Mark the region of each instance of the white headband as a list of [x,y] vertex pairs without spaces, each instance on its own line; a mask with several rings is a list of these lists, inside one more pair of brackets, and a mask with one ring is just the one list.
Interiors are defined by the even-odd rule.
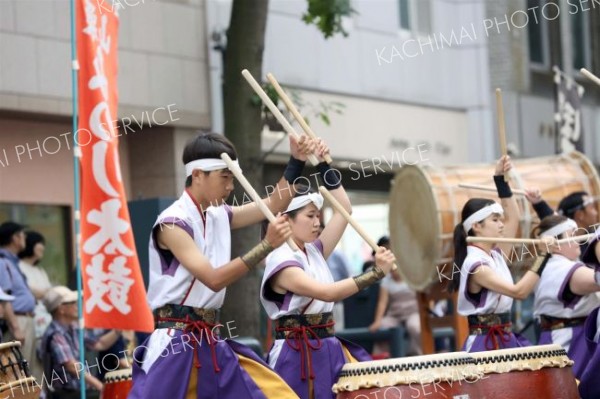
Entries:
[[466,219],[463,223],[464,232],[468,233],[471,229],[474,224],[479,222],[485,219],[491,215],[495,213],[501,214],[505,213],[501,205],[495,202],[494,203],[484,207],[474,213]]
[[[579,205],[571,207],[566,210],[568,212],[573,212],[573,213],[578,210],[580,210],[591,204],[595,203],[595,198],[593,197],[589,197]],[[561,209],[560,209],[556,212],[560,215],[564,215],[565,211]]]
[[319,210],[322,208],[324,200],[321,194],[315,193],[311,193],[309,194],[300,196],[293,198],[291,202],[284,213],[287,213],[301,208],[312,202]]
[[[221,159],[217,158],[206,158],[195,160],[190,162],[185,165],[186,177],[191,176],[193,171],[197,169],[207,172],[224,169],[228,169],[226,162]],[[237,160],[232,161],[237,165],[239,165]]]
[[539,237],[556,237],[564,233],[577,228],[576,222],[571,219],[567,219],[567,220],[541,233]]

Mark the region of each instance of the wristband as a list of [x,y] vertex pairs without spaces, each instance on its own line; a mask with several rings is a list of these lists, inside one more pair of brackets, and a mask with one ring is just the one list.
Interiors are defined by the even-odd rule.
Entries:
[[536,204],[532,204],[532,206],[540,219],[540,220],[547,216],[552,215],[555,213],[545,200],[543,200]]
[[531,266],[529,270],[541,276],[541,275],[549,260],[551,256],[551,252],[546,254],[541,254],[535,258],[535,259],[532,266]]
[[380,280],[386,275],[384,273],[376,264],[372,269],[357,276],[353,277],[355,283],[360,291],[370,286]]
[[511,189],[507,182],[504,181],[504,176],[502,175],[495,175],[494,177],[494,181],[496,186],[499,198],[508,198],[512,197],[513,194]]
[[341,173],[336,169],[331,168],[331,166],[325,162],[322,162],[317,165],[317,169],[319,172],[324,185],[326,189],[331,190],[338,189],[341,185]]
[[251,270],[265,258],[274,249],[270,243],[265,239],[258,244],[244,255],[239,258],[245,263],[249,270]]
[[290,184],[294,184],[295,180],[301,176],[305,165],[305,161],[299,160],[291,156],[289,160],[283,175],[286,181]]

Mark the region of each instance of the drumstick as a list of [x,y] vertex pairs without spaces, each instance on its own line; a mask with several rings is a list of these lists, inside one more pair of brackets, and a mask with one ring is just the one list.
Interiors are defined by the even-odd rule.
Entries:
[[599,86],[600,86],[600,78],[596,76],[586,69],[585,68],[581,68],[580,71],[581,73],[593,82]]
[[[320,192],[331,204],[346,220],[365,241],[371,247],[373,251],[377,251],[379,247],[376,243],[364,230],[356,221],[325,187],[321,186],[319,188]],[[396,263],[392,267],[393,271],[397,269]]]
[[[317,135],[313,132],[312,128],[307,124],[305,120],[302,116],[289,97],[282,88],[272,73],[268,73],[267,78],[273,86],[280,97],[288,109],[302,128],[306,134],[314,139],[318,139]],[[324,157],[325,161],[329,164],[332,164],[333,160],[327,153]]]
[[[238,180],[256,204],[265,217],[269,220],[272,224],[276,219],[272,212],[266,205],[247,179],[246,179],[238,165],[233,162],[227,153],[222,153],[221,157],[227,164],[229,169],[234,175]],[[293,238],[288,238],[287,241],[288,245],[295,251],[300,250],[296,244],[292,239]]]
[[[538,238],[539,239],[524,238],[488,237],[468,236],[466,239],[467,243],[477,242],[494,243],[500,243],[531,244],[535,245],[540,244],[547,244],[548,241]],[[570,242],[579,242],[588,240],[597,236],[597,233],[584,234],[586,235],[573,236],[562,239],[556,240],[555,244],[557,245],[564,244]]]
[[[461,183],[457,185],[462,188],[470,189],[474,189],[484,191],[496,192],[497,190],[495,187],[478,185],[466,183]],[[520,195],[526,195],[526,194],[525,190],[516,189],[512,189],[513,194]]]
[[[289,135],[293,136],[298,140],[300,136],[290,124],[277,107],[247,69],[243,69],[242,74],[243,76],[263,102],[268,108]],[[314,154],[309,154],[308,159],[314,166],[318,165],[319,161]]]
[[[500,145],[501,152],[503,156],[507,155],[506,135],[505,130],[505,123],[503,105],[501,88],[497,88],[496,91],[497,118],[498,124],[498,130]],[[504,177],[505,182],[509,181],[508,180],[508,174],[505,172]]]
[[532,244],[541,244],[546,241],[539,239],[522,238],[492,237],[488,237],[468,236],[466,238],[466,242],[469,243],[483,242],[486,243],[499,243]]
[[599,235],[596,233],[589,233],[589,234],[573,236],[562,239],[557,240],[558,245],[570,242],[577,242],[586,241],[593,238],[597,237]]

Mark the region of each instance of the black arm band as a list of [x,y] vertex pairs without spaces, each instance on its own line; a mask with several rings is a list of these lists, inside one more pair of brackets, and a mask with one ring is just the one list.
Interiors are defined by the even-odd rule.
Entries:
[[294,184],[295,180],[301,176],[305,165],[305,161],[299,160],[291,156],[289,160],[283,175],[286,181],[291,184]]
[[319,172],[323,182],[324,186],[329,190],[333,190],[339,188],[341,185],[341,173],[336,169],[331,168],[329,164],[325,162],[322,162],[317,165],[317,169]]
[[546,201],[542,200],[541,202],[532,205],[534,209],[540,220],[547,216],[554,214],[554,212],[551,207],[550,207]]
[[511,189],[507,182],[504,181],[504,176],[502,175],[495,175],[494,177],[494,181],[497,189],[498,195],[501,198],[508,198],[512,197],[513,194]]
[[541,254],[535,258],[533,264],[529,270],[541,276],[543,271],[552,255],[551,253],[548,253],[543,255]]

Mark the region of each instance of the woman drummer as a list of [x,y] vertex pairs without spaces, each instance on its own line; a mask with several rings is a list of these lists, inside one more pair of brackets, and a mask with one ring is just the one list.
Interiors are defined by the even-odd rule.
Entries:
[[512,245],[481,242],[467,245],[466,236],[497,238],[505,236],[514,237],[517,231],[519,220],[519,208],[508,184],[504,181],[503,174],[509,172],[512,167],[509,156],[502,156],[497,163],[494,178],[501,204],[488,199],[472,198],[463,206],[461,222],[454,229],[455,268],[459,267],[460,272],[453,273],[452,289],[458,289],[458,312],[468,317],[470,334],[462,349],[470,352],[475,352],[532,345],[526,339],[512,332],[512,324],[510,320],[510,312],[514,299],[524,299],[532,292],[544,265],[545,257],[538,257],[531,268],[518,283],[514,283],[503,255],[510,252]]
[[[325,259],[331,254],[344,232],[347,222],[341,214],[336,212],[320,234],[320,210],[323,204],[322,195],[313,193],[306,193],[295,197],[285,212],[290,223],[293,239],[301,251],[294,252],[286,243],[267,256],[266,267],[261,288],[261,301],[266,311],[276,326],[276,340],[268,355],[268,363],[288,384],[300,398],[333,398],[332,388],[343,365],[348,362],[371,360],[370,356],[361,348],[334,336],[334,321],[332,315],[334,303],[342,300],[383,278],[391,269],[395,259],[390,251],[380,246],[376,253],[374,268],[358,276],[334,282]],[[351,213],[351,204],[338,175],[323,161],[317,166],[325,186],[347,211]],[[328,151],[322,141],[319,146],[319,155],[324,156]]]
[[[568,352],[569,358],[575,361],[573,371],[576,377],[580,376],[583,360],[589,356],[583,334],[583,326],[586,318],[592,310],[600,305],[600,297],[590,294],[600,291],[600,287],[595,279],[595,271],[579,261],[580,245],[574,241],[566,244],[548,246],[550,257],[545,268],[544,272],[535,288],[534,315],[540,319],[542,329],[538,345],[559,344]],[[559,215],[552,215],[544,218],[534,231],[534,235],[541,237],[549,237],[559,239],[575,235],[578,227],[575,221]]]

